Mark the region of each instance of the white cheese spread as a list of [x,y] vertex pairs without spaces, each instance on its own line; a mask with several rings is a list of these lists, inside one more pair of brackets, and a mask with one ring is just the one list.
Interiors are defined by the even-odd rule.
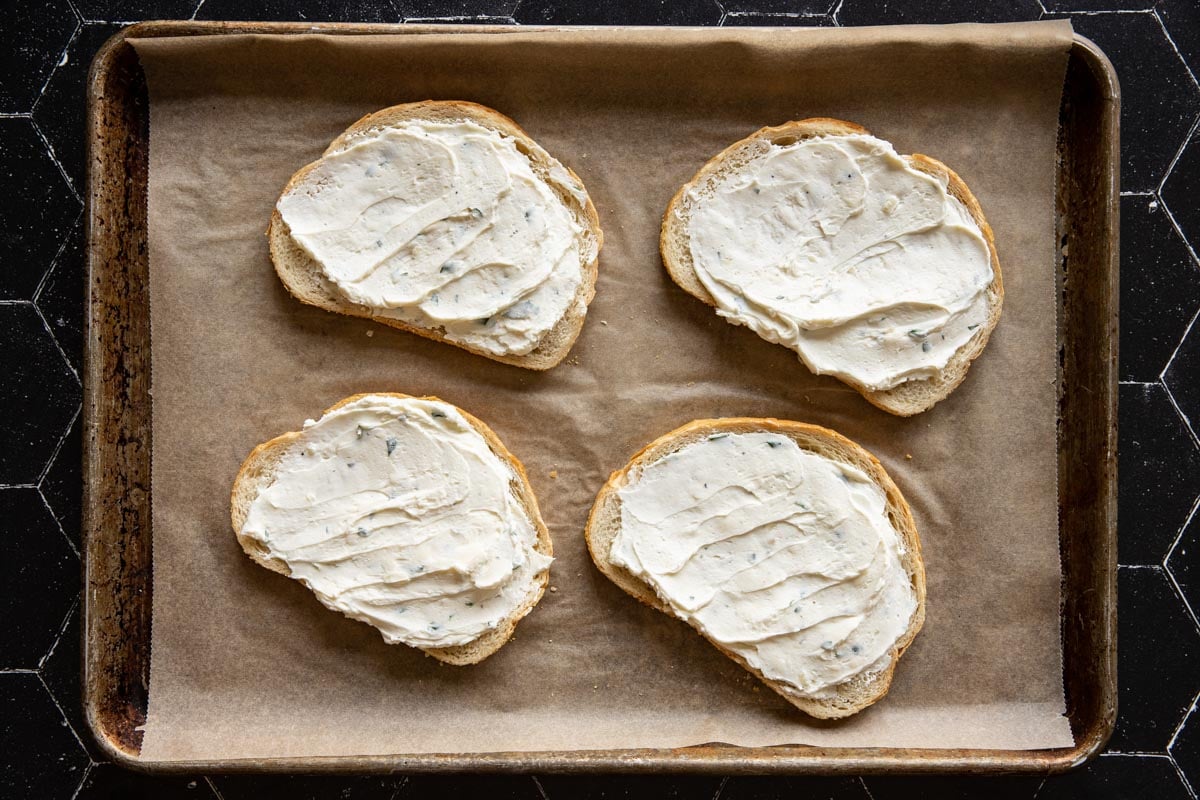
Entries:
[[576,301],[585,265],[595,257],[595,247],[547,180],[569,196],[587,198],[582,185],[555,161],[546,178],[538,176],[514,139],[469,121],[446,123],[415,120],[353,139],[346,147],[325,156],[279,200],[277,207],[295,242],[312,257],[345,300],[369,307],[376,316],[394,318],[422,328],[442,330],[447,339],[500,355],[529,353]]
[[242,531],[288,565],[292,576],[308,586],[326,606],[378,627],[386,641],[432,649],[467,644],[508,618],[538,590],[537,575],[547,569],[552,559],[534,550],[538,533],[508,486],[515,475],[456,408],[443,402],[367,395],[308,423],[279,463],[274,481],[253,500]]
[[887,142],[868,135],[836,135],[775,145],[738,168],[698,183],[687,191],[684,205],[689,209],[690,251],[696,275],[715,300],[719,314],[797,352],[813,373],[833,375],[872,390],[885,390],[910,380],[930,378],[944,368],[953,354],[977,333],[988,317],[987,288],[994,278],[987,241],[963,204],[947,192],[945,181],[913,169]]
[[762,433],[712,434],[638,470],[620,491],[621,528],[611,547],[610,560],[648,583],[677,616],[693,624],[714,641],[743,657],[764,675],[811,697],[829,696],[841,682],[886,668],[918,605],[914,587],[900,559],[905,544],[887,517],[885,496],[879,486],[859,469],[806,451],[785,435]]

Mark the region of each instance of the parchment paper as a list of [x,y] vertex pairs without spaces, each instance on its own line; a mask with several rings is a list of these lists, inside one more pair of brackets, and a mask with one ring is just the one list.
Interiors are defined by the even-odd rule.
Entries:
[[[396,36],[217,36],[136,40],[151,94],[150,244],[153,359],[153,631],[149,710],[142,755],[147,761],[206,758],[686,746],[700,743],[1039,748],[1073,744],[1063,709],[1056,484],[1054,234],[1055,137],[1071,26],[1057,23],[839,30],[584,30],[555,33],[503,28],[465,34],[440,28]],[[640,446],[690,419],[733,415],[772,416],[826,424],[878,455],[912,506],[924,546],[928,578],[928,622],[900,663],[890,695],[866,712],[838,724],[814,723],[764,687],[684,625],[635,602],[602,577],[587,558],[582,531],[595,492]],[[1007,294],[1000,326],[961,388],[933,410],[907,420],[878,411],[836,380],[811,376],[792,352],[725,322],[670,283],[656,252],[660,218],[671,195],[714,153],[760,127],[813,115],[855,120],[905,151],[942,158],[971,185],[995,230]],[[582,177],[598,209],[605,235],[597,294],[570,359],[545,375],[498,364],[443,344],[301,305],[287,294],[271,269],[264,232],[276,195],[294,172],[361,115],[389,105],[429,98],[473,100],[505,112]],[[257,443],[292,429],[351,392],[388,391],[438,395],[485,419],[526,466],[554,540],[553,586],[507,646],[479,666],[446,667],[410,648],[385,645],[374,629],[324,609],[302,585],[255,565],[240,551],[229,525],[229,489],[241,461]]]

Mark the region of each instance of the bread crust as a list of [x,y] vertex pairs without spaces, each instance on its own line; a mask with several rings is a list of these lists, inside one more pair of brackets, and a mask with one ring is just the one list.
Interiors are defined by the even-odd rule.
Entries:
[[[440,341],[496,361],[538,371],[550,369],[564,358],[581,332],[588,306],[594,297],[599,255],[603,240],[598,214],[585,188],[581,200],[576,195],[558,190],[554,182],[547,183],[595,243],[593,259],[582,265],[582,280],[571,307],[541,339],[532,351],[523,355],[498,355],[464,343],[448,340],[439,329],[415,326],[399,320],[376,315],[370,307],[348,301],[324,274],[317,263],[293,239],[276,203],[267,231],[271,261],[280,279],[291,294],[303,303],[345,315],[364,318],[436,341]],[[560,164],[511,119],[488,107],[465,101],[438,101],[428,100],[389,107],[363,117],[332,141],[323,153],[322,158],[341,150],[368,134],[414,120],[449,122],[470,121],[514,139],[536,173],[543,177],[558,163],[583,188],[583,182],[573,170]],[[297,170],[282,191],[280,197],[288,193],[320,163],[319,159]]]
[[[231,489],[231,524],[238,542],[253,561],[270,570],[291,577],[291,571],[283,560],[272,556],[254,539],[244,536],[242,532],[251,504],[261,491],[272,484],[279,462],[293,444],[301,439],[302,431],[285,433],[255,447],[240,467]],[[495,652],[511,638],[518,622],[536,606],[549,583],[549,569],[537,576],[537,588],[522,605],[493,629],[466,644],[442,648],[417,648],[445,663],[462,665],[478,663]],[[506,447],[490,427],[466,411],[454,406],[484,439],[493,453],[512,468],[513,476],[509,487],[535,528],[537,539],[534,550],[549,557],[553,555],[551,537],[541,515],[537,501],[523,465]],[[370,396],[400,399],[414,399],[411,395],[389,392],[373,392],[351,395],[323,411],[321,417],[357,400]],[[454,405],[431,395],[415,398]]]
[[793,439],[802,449],[861,469],[884,491],[888,517],[905,544],[900,559],[912,583],[918,605],[904,633],[896,643],[887,666],[879,672],[857,676],[837,686],[833,698],[813,698],[801,694],[793,688],[767,678],[741,656],[708,637],[697,625],[687,622],[717,648],[803,712],[820,719],[836,719],[854,715],[883,697],[889,690],[897,662],[922,627],[925,616],[926,582],[919,535],[907,502],[878,460],[863,448],[838,433],[816,425],[770,418],[726,418],[694,421],[664,435],[642,448],[626,465],[613,473],[599,492],[588,519],[585,534],[589,552],[598,569],[616,585],[641,602],[676,619],[675,614],[650,585],[610,560],[611,545],[620,529],[620,500],[618,492],[647,465],[715,433],[750,433],[767,431]]
[[[897,416],[911,416],[926,410],[947,397],[965,379],[969,366],[983,351],[1000,318],[1004,294],[1002,274],[993,232],[977,200],[964,181],[945,164],[929,156],[914,154],[903,157],[913,169],[947,181],[947,192],[961,202],[980,229],[988,247],[994,277],[987,290],[988,317],[971,338],[954,354],[941,372],[930,378],[909,381],[887,390],[872,390],[851,379],[837,378],[856,390],[872,405]],[[685,291],[715,309],[716,301],[703,285],[695,273],[690,251],[685,199],[690,189],[743,160],[771,143],[783,145],[806,139],[837,135],[871,135],[867,129],[854,123],[830,118],[809,118],[762,129],[731,145],[710,159],[671,199],[664,214],[660,235],[660,256],[672,280]]]

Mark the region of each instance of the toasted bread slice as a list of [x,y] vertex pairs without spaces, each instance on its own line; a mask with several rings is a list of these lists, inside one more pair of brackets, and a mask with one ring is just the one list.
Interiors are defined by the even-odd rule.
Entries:
[[[679,189],[666,208],[660,235],[660,251],[663,262],[673,281],[690,294],[708,305],[716,307],[716,302],[695,273],[691,253],[689,227],[690,209],[685,197],[693,187],[737,171],[765,152],[770,144],[785,146],[804,139],[838,135],[871,134],[866,129],[853,123],[827,118],[811,118],[762,129],[730,146],[707,162],[693,179]],[[899,416],[909,416],[925,411],[947,396],[964,380],[971,362],[981,354],[1000,317],[1004,293],[1001,271],[993,234],[977,200],[959,176],[943,163],[927,156],[917,154],[904,157],[913,169],[947,181],[947,191],[964,206],[987,242],[994,277],[987,290],[988,317],[986,321],[951,358],[944,369],[932,378],[908,381],[890,389],[875,391],[849,380],[844,381],[880,409]]]
[[[231,523],[239,543],[250,558],[263,567],[290,577],[291,571],[286,562],[272,555],[256,540],[242,533],[252,503],[259,494],[273,483],[281,460],[294,444],[303,440],[303,432],[288,432],[257,446],[244,461],[234,481],[231,496]],[[517,624],[540,600],[549,581],[549,572],[545,570],[536,576],[537,586],[524,603],[498,625],[477,638],[465,644],[441,648],[420,648],[429,655],[449,664],[462,665],[478,663],[495,652],[511,638]],[[536,551],[547,556],[553,556],[551,539],[523,466],[505,447],[498,437],[486,424],[463,410],[457,409],[485,440],[491,451],[512,469],[510,491],[526,514],[537,534]],[[346,398],[325,410],[325,415],[368,394],[357,394]],[[405,399],[412,396],[399,393],[376,392],[369,395]],[[418,399],[445,402],[434,396],[426,396]]]
[[[535,174],[545,182],[584,231],[580,245],[582,280],[565,315],[541,337],[533,351],[518,355],[500,355],[446,338],[438,327],[421,327],[374,313],[373,308],[353,302],[343,296],[336,285],[325,276],[317,262],[295,242],[277,207],[273,211],[267,233],[271,259],[284,287],[301,302],[341,314],[369,318],[376,322],[449,344],[504,363],[539,371],[552,368],[566,356],[581,330],[594,293],[598,269],[598,255],[603,239],[597,212],[581,180],[531,139],[514,121],[492,109],[474,103],[459,101],[424,101],[390,107],[363,117],[333,141],[322,155],[327,156],[343,150],[365,136],[412,121],[451,122],[469,121],[516,140],[520,151],[527,157]],[[281,194],[287,194],[320,162],[312,162],[295,173]]]
[[861,674],[836,686],[832,697],[810,697],[787,685],[767,678],[738,654],[709,639],[720,651],[749,671],[799,709],[816,718],[831,719],[851,716],[882,698],[890,687],[896,663],[923,625],[925,614],[925,576],[918,533],[907,503],[877,459],[855,443],[833,431],[815,425],[765,418],[729,418],[693,421],[653,441],[636,454],[626,466],[613,473],[598,495],[588,519],[585,535],[591,557],[600,571],[627,593],[647,605],[674,617],[674,612],[652,586],[609,559],[613,543],[621,528],[621,502],[618,491],[637,477],[646,466],[714,434],[770,432],[790,438],[802,449],[854,467],[868,475],[884,492],[888,517],[903,542],[902,564],[911,581],[917,604],[904,634],[897,641],[887,665],[878,672]]

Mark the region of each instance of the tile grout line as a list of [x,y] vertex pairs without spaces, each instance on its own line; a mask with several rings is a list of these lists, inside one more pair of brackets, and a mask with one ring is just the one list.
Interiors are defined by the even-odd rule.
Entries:
[[224,800],[223,796],[212,780],[210,776],[204,776],[203,779],[206,784],[218,800]]
[[1198,495],[1193,504],[1189,513],[1163,559],[1162,564],[1166,570],[1171,571],[1168,563],[1182,539],[1183,534],[1196,516],[1199,508],[1200,510],[1200,495]]
[[82,212],[83,200],[74,183],[59,160],[52,145],[39,127],[36,120],[31,115],[30,120],[31,125],[39,139],[41,140],[51,160],[58,169],[71,194],[79,205],[81,213]]
[[1192,143],[1193,137],[1200,126],[1200,114],[1197,115],[1183,138],[1182,142],[1164,171],[1163,176],[1156,187],[1153,191],[1158,197],[1159,202],[1165,204],[1162,194],[1162,190],[1170,177],[1175,167],[1190,143]]
[[45,91],[57,70],[66,63],[70,49],[82,29],[83,24],[75,10],[71,7],[75,21],[74,27],[68,40],[59,54],[59,59],[50,70],[38,91],[37,95],[30,107],[30,118],[35,113],[44,96]]
[[75,731],[74,728],[58,700],[45,681],[40,671],[35,673],[39,682],[50,698],[55,707],[59,712],[62,724],[68,729],[79,746],[90,767],[91,763],[91,756],[78,732]]
[[829,14],[836,27],[843,27],[841,22],[840,15],[845,0],[837,0],[836,5],[830,10]]
[[[395,788],[390,796],[390,800],[398,800],[407,786],[410,779],[409,776],[401,776],[400,781]],[[223,798],[219,798],[219,800],[223,800]]]
[[81,599],[77,595],[64,618],[54,642],[46,653],[39,662],[37,669],[39,671],[44,670],[46,664],[56,651],[62,639],[62,637],[70,623],[71,618],[80,605]]
[[78,387],[82,390],[82,382],[79,374],[75,367],[54,335],[53,331],[41,310],[36,304],[31,304],[41,322],[58,352],[63,359],[74,378]]
[[70,549],[75,555],[77,559],[82,559],[82,554],[65,530],[57,516],[39,487],[37,493],[59,532]]
[[39,281],[37,286],[34,291],[30,302],[37,305],[44,289],[49,280],[49,276],[53,273],[64,253],[70,244],[75,227],[79,225],[83,217],[83,209],[81,208],[78,215],[71,224],[71,230],[65,238],[53,257],[49,265]]
[[1167,745],[1167,752],[1186,790],[1190,793],[1193,798],[1197,797],[1197,791],[1173,754],[1171,749],[1175,744],[1179,735],[1190,719],[1196,712],[1197,702],[1200,702],[1200,694],[1193,701],[1192,705],[1185,714],[1182,720],[1173,732],[1172,736]]
[[1200,437],[1198,437],[1190,421],[1179,406],[1170,389],[1169,385],[1163,379],[1163,384],[1165,393],[1176,413],[1191,436],[1193,446],[1200,450]]
[[513,17],[496,15],[479,15],[473,16],[433,17],[415,17],[401,18],[397,23],[402,24],[441,23],[452,23],[457,24],[475,22],[507,22],[517,25]]
[[1179,341],[1163,368],[1158,375],[1158,380],[1166,387],[1166,375],[1179,351],[1191,332],[1200,316],[1200,308],[1193,315]]
[[1102,9],[1080,10],[1070,10],[1062,9],[1044,12],[1051,15],[1090,16],[1121,15],[1129,16],[1134,15],[1149,15],[1154,13],[1152,8],[1144,9]]
[[1166,746],[1166,751],[1170,752],[1171,747],[1173,747],[1181,731],[1197,708],[1197,704],[1200,703],[1200,694],[1197,694],[1192,703],[1184,714],[1183,718],[1174,729],[1171,736]]
[[95,766],[95,764],[91,762],[89,757],[89,763],[85,769],[82,777],[72,796],[72,800],[76,800],[82,790]]
[[810,20],[830,18],[828,14],[818,14],[799,12],[758,12],[737,11],[733,12],[727,12],[723,19],[731,18],[750,17],[778,19]]
[[1173,590],[1183,604],[1186,614],[1191,620],[1196,633],[1200,636],[1200,619],[1188,601],[1175,577],[1169,568],[1165,568],[1164,572]]
[[1192,71],[1191,67],[1178,48],[1171,34],[1160,15],[1156,4],[1150,10],[1163,32],[1170,45],[1196,87],[1200,89],[1200,82]]
[[1194,264],[1200,264],[1200,257],[1177,221],[1169,204],[1166,203],[1160,195],[1156,195],[1155,201],[1162,209],[1174,229],[1184,245],[1186,250],[1192,258]]
[[81,411],[81,404],[79,409],[77,409],[65,431],[60,436],[51,455],[42,471],[39,475],[35,484],[40,492],[42,483],[59,454],[67,436],[70,432],[70,428],[78,418]]

